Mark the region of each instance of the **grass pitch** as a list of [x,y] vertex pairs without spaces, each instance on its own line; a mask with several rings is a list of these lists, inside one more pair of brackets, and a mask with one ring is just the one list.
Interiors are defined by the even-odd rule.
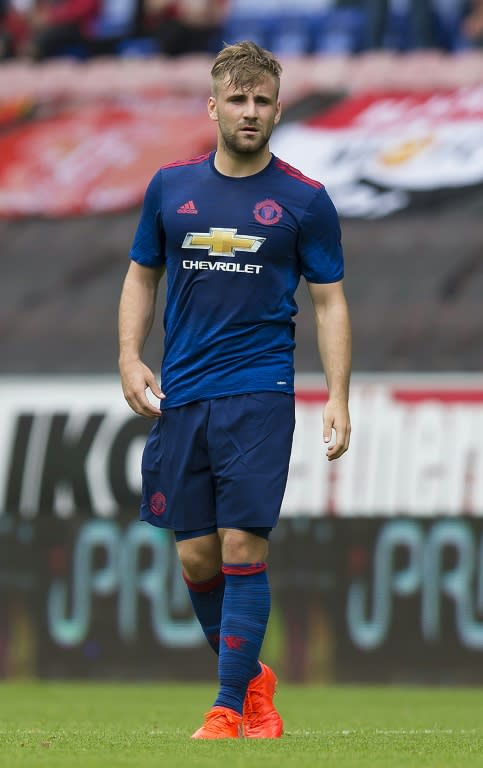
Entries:
[[0,768],[27,766],[55,768],[113,768],[128,766],[138,768],[213,767],[227,765],[231,768],[313,768],[317,766],[344,768],[470,768],[483,766],[483,689],[331,687],[281,685],[276,701],[285,721],[286,733],[281,740],[249,740],[193,741],[189,737],[201,722],[203,712],[210,708],[216,689],[210,685],[149,684],[35,683],[7,683],[0,685]]

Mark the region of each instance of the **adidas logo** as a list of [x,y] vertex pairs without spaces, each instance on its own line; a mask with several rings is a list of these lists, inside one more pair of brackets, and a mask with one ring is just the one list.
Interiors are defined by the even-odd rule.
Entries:
[[196,214],[199,212],[198,211],[193,201],[194,200],[189,200],[189,201],[182,205],[177,209],[177,213],[184,214]]

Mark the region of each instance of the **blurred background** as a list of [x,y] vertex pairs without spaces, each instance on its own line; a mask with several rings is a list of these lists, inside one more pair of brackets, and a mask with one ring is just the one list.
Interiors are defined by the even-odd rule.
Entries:
[[[483,684],[483,1],[440,1],[232,0],[0,0],[0,438],[0,677],[166,680],[216,679],[216,664],[194,619],[169,535],[137,521],[141,452],[150,423],[132,414],[124,402],[117,375],[117,305],[146,183],[161,165],[213,149],[216,135],[206,113],[212,58],[224,43],[249,38],[274,51],[283,63],[283,118],[272,139],[273,152],[326,186],[340,213],[346,261],[346,287],[354,328],[354,373],[351,397],[353,436],[350,451],[333,467],[324,462],[320,436],[321,412],[326,395],[316,349],[312,315],[304,284],[297,292],[297,428],[282,518],[272,537],[270,568],[274,603],[263,656],[286,681]],[[162,349],[162,296],[145,361],[158,371]]]

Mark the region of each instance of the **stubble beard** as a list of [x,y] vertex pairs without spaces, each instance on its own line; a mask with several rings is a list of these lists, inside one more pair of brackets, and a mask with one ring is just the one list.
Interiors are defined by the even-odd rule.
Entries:
[[238,139],[236,134],[223,132],[220,128],[221,137],[227,152],[232,156],[237,157],[256,154],[262,151],[269,142],[271,131],[267,134],[258,133],[257,139],[250,142],[243,142]]

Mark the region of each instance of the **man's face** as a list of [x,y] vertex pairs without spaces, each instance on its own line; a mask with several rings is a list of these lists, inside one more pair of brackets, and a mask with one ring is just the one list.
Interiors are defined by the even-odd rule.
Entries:
[[218,122],[218,128],[220,136],[227,150],[232,154],[239,155],[256,153],[264,148],[268,142],[274,126],[280,119],[281,108],[277,93],[277,84],[271,75],[266,75],[255,85],[249,89],[235,88],[230,84],[226,82],[218,84],[215,95],[210,97],[208,107],[210,118]]

